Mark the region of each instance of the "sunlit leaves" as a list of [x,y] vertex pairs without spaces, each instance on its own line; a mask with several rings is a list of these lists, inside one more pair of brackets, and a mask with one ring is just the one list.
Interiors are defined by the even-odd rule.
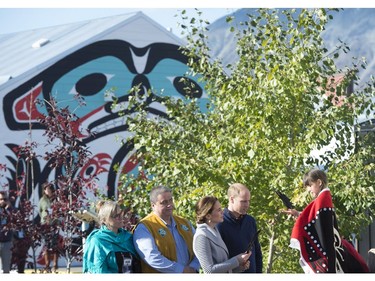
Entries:
[[[323,9],[288,9],[284,10],[259,9],[241,25],[235,27],[231,18],[227,18],[228,28],[235,32],[239,59],[229,67],[229,76],[223,72],[220,59],[212,59],[204,26],[200,20],[189,20],[183,15],[188,33],[188,45],[183,49],[193,73],[202,74],[205,84],[205,90],[210,100],[210,111],[201,114],[194,99],[179,101],[167,100],[164,104],[167,108],[169,122],[150,120],[141,111],[139,116],[130,121],[129,128],[135,133],[131,140],[142,155],[139,159],[144,170],[153,175],[151,180],[136,179],[134,184],[141,188],[128,196],[134,198],[145,196],[153,184],[165,184],[173,188],[177,208],[182,215],[194,220],[194,205],[201,196],[211,194],[218,196],[223,205],[227,202],[226,193],[229,183],[242,182],[251,188],[252,195],[250,213],[256,217],[260,228],[264,229],[261,239],[265,261],[268,256],[269,239],[274,238],[276,258],[272,262],[273,272],[299,272],[298,254],[288,248],[291,228],[294,222],[279,214],[282,203],[275,197],[274,190],[278,189],[289,195],[298,208],[302,208],[310,199],[301,186],[301,177],[306,170],[317,165],[328,169],[331,189],[340,212],[342,233],[359,230],[358,226],[368,223],[372,219],[364,212],[373,205],[373,189],[370,182],[374,182],[373,165],[366,155],[373,153],[373,147],[361,146],[362,153],[353,154],[353,126],[358,116],[374,106],[374,81],[349,96],[346,90],[351,81],[356,79],[357,68],[339,70],[334,61],[351,48],[341,42],[339,47],[329,54],[320,35],[333,12]],[[143,215],[147,208],[138,200],[131,203]],[[333,74],[342,74],[342,80],[333,86],[331,82]],[[359,219],[355,221],[345,214],[361,212]],[[331,89],[335,96],[326,95]],[[335,103],[336,99],[343,103]]]

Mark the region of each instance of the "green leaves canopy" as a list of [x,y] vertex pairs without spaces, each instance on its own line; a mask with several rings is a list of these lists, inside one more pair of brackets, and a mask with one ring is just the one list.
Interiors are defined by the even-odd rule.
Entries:
[[[308,202],[307,193],[301,188],[301,179],[304,172],[317,165],[328,170],[329,186],[333,194],[342,234],[357,233],[373,219],[374,199],[374,145],[361,145],[359,138],[354,151],[354,139],[359,114],[374,112],[374,101],[373,80],[353,93],[346,93],[349,84],[359,85],[357,61],[350,68],[336,69],[335,60],[350,49],[344,43],[329,53],[320,35],[336,10],[317,9],[285,10],[260,9],[239,26],[227,26],[236,33],[238,62],[227,67],[230,74],[226,74],[220,60],[211,58],[205,21],[194,19],[184,26],[188,35],[188,42],[183,51],[188,58],[192,74],[200,75],[210,102],[207,112],[201,113],[195,99],[176,100],[167,98],[164,103],[167,109],[168,120],[150,118],[137,98],[132,99],[130,106],[137,106],[139,114],[128,120],[132,136],[126,140],[133,143],[138,152],[139,170],[153,176],[133,178],[124,175],[124,191],[129,205],[142,216],[149,212],[148,193],[151,187],[157,184],[164,184],[173,188],[177,212],[194,221],[194,206],[200,197],[209,194],[217,196],[224,207],[227,203],[226,192],[228,185],[234,182],[242,182],[250,188],[252,196],[250,212],[256,219],[263,233],[260,239],[263,249],[266,270],[276,272],[301,272],[298,262],[298,253],[288,247],[293,220],[279,214],[282,204],[273,191],[278,189],[289,195],[297,206],[302,209]],[[182,13],[183,21],[188,18]]]

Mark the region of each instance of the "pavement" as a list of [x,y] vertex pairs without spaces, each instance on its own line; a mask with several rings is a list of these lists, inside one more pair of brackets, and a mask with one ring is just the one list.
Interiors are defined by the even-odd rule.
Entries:
[[[41,273],[42,267],[36,269],[36,273],[34,269],[25,269],[25,274],[78,274],[82,273],[82,267],[79,267],[75,266],[70,268],[70,273],[68,273],[66,267],[60,267],[57,272],[57,273]],[[9,273],[12,274],[18,274],[16,270],[13,270]]]

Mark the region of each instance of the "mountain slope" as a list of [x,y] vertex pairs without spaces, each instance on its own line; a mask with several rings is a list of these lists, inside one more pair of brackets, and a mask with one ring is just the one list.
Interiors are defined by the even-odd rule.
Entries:
[[[369,80],[370,75],[375,73],[375,8],[351,8],[342,10],[334,14],[334,19],[326,26],[326,30],[321,34],[328,50],[334,50],[336,45],[339,45],[339,39],[347,44],[350,48],[350,52],[345,55],[341,55],[336,62],[339,67],[350,66],[352,57],[360,58],[365,57],[368,63],[367,69],[361,72],[361,80],[365,81]],[[230,63],[235,62],[238,58],[236,51],[236,44],[233,33],[229,31],[229,25],[226,21],[226,17],[222,17],[209,25],[209,45],[211,49],[213,57],[222,58],[224,66]],[[240,22],[244,22],[247,18],[247,14],[252,14],[256,13],[256,9],[252,8],[238,9],[233,13],[234,19],[232,25],[240,27]]]

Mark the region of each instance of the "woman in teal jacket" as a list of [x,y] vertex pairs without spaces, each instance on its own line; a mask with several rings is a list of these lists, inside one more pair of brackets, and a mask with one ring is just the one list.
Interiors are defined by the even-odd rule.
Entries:
[[134,271],[133,267],[135,262],[137,261],[137,254],[133,244],[132,234],[124,229],[123,228],[123,219],[124,215],[119,205],[113,201],[101,201],[98,205],[98,219],[101,226],[99,229],[93,230],[87,238],[84,246],[83,263],[83,273],[129,273]]

